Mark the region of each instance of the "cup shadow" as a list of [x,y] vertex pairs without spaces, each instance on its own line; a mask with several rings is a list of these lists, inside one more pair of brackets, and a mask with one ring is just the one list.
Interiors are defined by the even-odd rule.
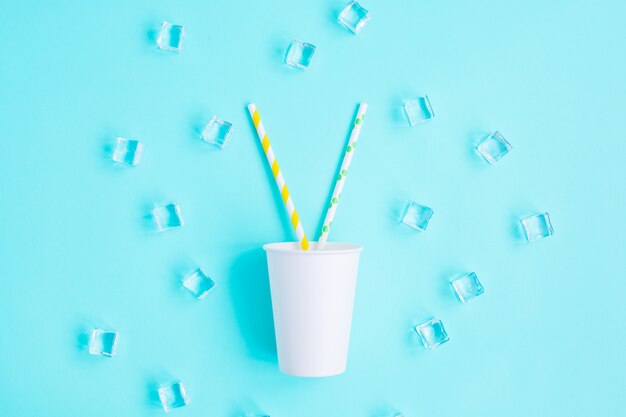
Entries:
[[277,357],[269,281],[267,269],[265,252],[260,248],[244,252],[234,260],[229,272],[232,300],[237,323],[250,356],[258,360],[277,363]]

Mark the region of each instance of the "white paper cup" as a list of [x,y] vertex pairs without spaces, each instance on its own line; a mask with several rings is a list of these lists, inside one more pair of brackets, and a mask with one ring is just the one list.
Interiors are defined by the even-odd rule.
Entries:
[[291,375],[303,377],[321,377],[342,374],[346,368],[352,315],[357,277],[359,257],[362,246],[351,244],[327,242],[323,250],[315,250],[316,242],[311,242],[311,251],[302,251],[297,242],[284,242],[263,245],[267,256],[279,367],[282,372]]

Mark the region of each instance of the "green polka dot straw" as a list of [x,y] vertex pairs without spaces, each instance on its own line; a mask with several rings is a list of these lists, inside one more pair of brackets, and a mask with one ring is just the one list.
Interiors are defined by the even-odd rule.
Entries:
[[335,183],[331,199],[331,203],[328,207],[317,246],[318,251],[323,249],[327,240],[339,201],[339,197],[342,192],[347,176],[348,170],[354,154],[366,111],[368,106],[367,103],[360,103],[358,108],[356,117],[353,124],[348,144],[344,153],[339,174]]

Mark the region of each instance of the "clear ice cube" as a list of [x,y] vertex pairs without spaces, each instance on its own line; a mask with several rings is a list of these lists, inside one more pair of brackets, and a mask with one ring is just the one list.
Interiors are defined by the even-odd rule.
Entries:
[[229,141],[232,133],[232,124],[228,122],[222,120],[216,116],[213,116],[212,118],[206,126],[201,135],[204,141],[209,143],[221,149],[225,147]]
[[361,30],[371,18],[371,13],[360,5],[357,1],[351,1],[342,11],[339,16],[338,21],[343,25],[357,35]]
[[441,321],[437,319],[432,319],[415,327],[415,331],[419,336],[424,346],[430,350],[431,350],[448,341],[449,339]]
[[492,133],[478,145],[477,150],[491,165],[498,161],[508,153],[512,148],[509,142],[502,136],[500,132],[496,131]]
[[315,45],[297,40],[291,42],[288,48],[285,59],[285,63],[290,66],[304,70],[308,68],[310,64],[316,49]]
[[168,412],[176,408],[182,407],[188,404],[189,400],[183,384],[179,381],[169,384],[165,385],[161,385],[158,389],[158,393],[163,409]]
[[177,25],[164,21],[162,24],[159,35],[157,40],[157,44],[160,49],[166,50],[179,53],[182,51],[182,46],[184,35],[184,30],[183,26]]
[[549,214],[546,212],[523,219],[522,222],[526,237],[528,241],[532,241],[547,237],[553,235],[554,233],[553,227],[550,220]]
[[465,303],[471,299],[476,297],[484,293],[484,289],[478,279],[477,275],[473,272],[465,275],[452,281],[451,284],[457,296],[462,303]]
[[120,137],[119,136],[116,140],[112,158],[115,162],[126,165],[133,166],[138,165],[143,149],[143,144],[137,140],[132,140]]
[[406,99],[404,101],[404,106],[405,114],[410,125],[413,126],[420,123],[425,122],[431,119],[435,116],[429,99],[427,95],[421,97]]
[[421,231],[425,231],[432,216],[434,212],[431,208],[421,205],[411,200],[407,205],[403,213],[401,218],[401,222],[405,225],[417,230]]
[[153,216],[155,220],[156,226],[158,231],[165,231],[169,229],[176,228],[183,226],[184,224],[180,211],[180,207],[176,203],[172,203],[162,206],[155,207],[153,210]]
[[93,329],[89,341],[88,350],[90,354],[95,355],[101,355],[110,357],[115,354],[117,338],[117,332],[115,331],[99,329]]
[[193,272],[185,277],[183,280],[183,286],[189,290],[196,299],[200,299],[204,298],[215,285],[215,282],[205,274],[204,275],[203,271],[199,268]]

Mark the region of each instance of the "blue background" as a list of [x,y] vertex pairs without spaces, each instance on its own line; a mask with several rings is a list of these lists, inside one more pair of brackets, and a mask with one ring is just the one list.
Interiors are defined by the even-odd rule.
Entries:
[[[2,145],[0,231],[0,414],[4,416],[161,416],[153,386],[176,377],[185,382],[192,403],[174,414],[184,416],[234,416],[243,411],[264,411],[274,416],[383,416],[397,410],[408,416],[577,416],[626,414],[624,394],[626,306],[623,299],[626,272],[625,117],[626,77],[624,3],[620,1],[362,1],[374,17],[357,37],[335,22],[344,1],[293,2],[115,1],[4,1],[0,18],[0,112]],[[364,244],[347,374],[328,379],[299,379],[278,373],[263,243],[294,239],[244,106],[256,101],[308,235],[316,235],[356,106],[361,99],[371,105],[330,239]],[[89,356],[83,348],[85,332],[92,326],[112,327],[120,332],[118,355],[111,359]],[[106,149],[116,135],[144,140],[144,154],[138,168],[114,166]],[[412,334],[412,326],[433,315],[443,320],[451,340],[435,351],[425,351]],[[153,203],[177,201],[187,225],[178,231],[156,234],[148,216]],[[234,124],[236,132],[223,152],[200,141],[197,130],[215,113]],[[498,165],[490,166],[472,150],[477,141],[497,128],[515,147]],[[401,99],[428,93],[437,116],[432,122],[412,128],[401,118]],[[548,210],[556,232],[553,237],[529,244],[520,239],[519,218]],[[219,283],[207,298],[197,303],[180,288],[181,275],[199,265]],[[308,72],[292,71],[281,62],[288,43],[296,37],[319,47]],[[447,282],[453,276],[475,270],[485,287],[485,295],[464,305],[456,300]],[[398,216],[410,198],[435,210],[428,230],[421,234],[399,225]],[[155,37],[163,19],[186,26],[186,36],[181,56],[156,49]]]

